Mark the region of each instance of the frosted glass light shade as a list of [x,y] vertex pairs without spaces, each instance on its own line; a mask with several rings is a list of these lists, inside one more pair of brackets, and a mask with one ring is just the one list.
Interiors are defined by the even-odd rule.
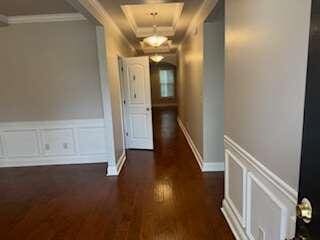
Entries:
[[154,56],[150,56],[150,59],[155,62],[161,62],[159,61],[163,60],[164,57],[160,55],[152,55]]
[[160,46],[168,40],[168,38],[167,37],[154,34],[154,35],[148,37],[143,40],[143,41],[149,45],[154,47],[158,47]]

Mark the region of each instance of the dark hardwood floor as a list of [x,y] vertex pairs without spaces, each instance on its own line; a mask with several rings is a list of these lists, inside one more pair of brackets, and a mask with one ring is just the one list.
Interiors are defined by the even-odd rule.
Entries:
[[126,163],[119,177],[105,177],[105,164],[54,166],[0,169],[0,240],[20,239],[18,240],[80,239],[93,240],[97,239],[138,240],[192,240],[215,239],[219,240],[234,239],[228,226],[221,213],[220,208],[223,195],[223,173],[201,173],[192,153],[182,133],[177,125],[175,111],[171,109],[154,111],[154,123],[155,151],[128,151]]

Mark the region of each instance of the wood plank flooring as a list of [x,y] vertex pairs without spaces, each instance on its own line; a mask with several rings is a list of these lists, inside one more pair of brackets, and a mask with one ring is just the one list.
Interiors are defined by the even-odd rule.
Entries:
[[0,169],[0,240],[7,240],[16,239],[23,240],[49,240],[76,239],[97,240],[101,239],[124,240],[205,240],[214,239],[221,240],[234,239],[230,230],[220,211],[221,202],[223,197],[223,173],[201,173],[192,153],[183,135],[176,122],[176,113],[174,109],[154,110],[154,125],[155,151],[146,151],[128,150],[127,155],[127,160],[119,177],[105,177],[105,164],[54,166]]

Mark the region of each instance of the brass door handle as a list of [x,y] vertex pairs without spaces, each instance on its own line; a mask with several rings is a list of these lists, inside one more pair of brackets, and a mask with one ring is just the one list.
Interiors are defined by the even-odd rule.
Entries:
[[307,198],[303,198],[300,204],[298,204],[296,208],[297,216],[298,218],[303,220],[306,223],[310,223],[312,219],[312,206],[310,202]]

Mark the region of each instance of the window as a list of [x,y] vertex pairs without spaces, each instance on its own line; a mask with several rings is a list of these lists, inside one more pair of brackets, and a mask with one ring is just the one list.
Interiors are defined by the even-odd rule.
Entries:
[[159,71],[160,87],[160,93],[161,97],[165,98],[170,97],[174,97],[175,95],[175,88],[174,71],[171,69],[167,69],[165,70],[161,70]]

